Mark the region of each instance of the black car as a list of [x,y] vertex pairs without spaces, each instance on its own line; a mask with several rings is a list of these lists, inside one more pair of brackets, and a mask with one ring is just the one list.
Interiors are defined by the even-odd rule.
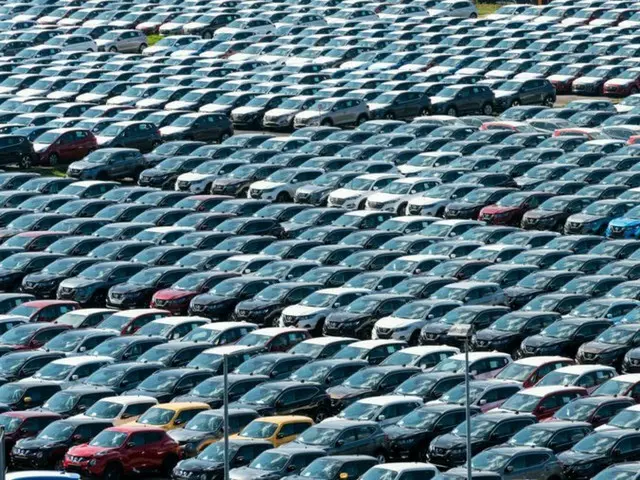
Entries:
[[371,338],[371,334],[375,323],[380,318],[391,315],[394,311],[413,299],[411,296],[402,296],[394,294],[372,294],[360,297],[352,302],[343,310],[328,315],[324,323],[323,334],[330,336],[342,336],[366,339]]
[[0,290],[7,291],[15,289],[15,286],[21,284],[22,281],[28,274],[42,270],[53,262],[63,257],[63,255],[57,254],[49,254],[42,252],[27,252],[23,253],[18,253],[7,258],[0,263]]
[[526,229],[562,231],[568,217],[581,211],[593,202],[593,198],[589,197],[573,195],[559,195],[545,201],[537,208],[524,213],[521,223],[522,228]]
[[123,283],[116,285],[109,289],[107,300],[107,306],[112,306],[116,308],[140,308],[148,306],[152,296],[156,291],[170,286],[186,275],[193,272],[193,269],[180,267],[174,267],[161,266],[157,267],[153,267],[140,271]]
[[399,366],[378,366],[361,369],[349,377],[341,384],[326,390],[331,400],[331,411],[337,413],[352,403],[360,399],[368,397],[387,394],[393,390],[399,385],[410,377],[421,372],[420,368]]
[[599,431],[587,436],[581,440],[570,449],[559,454],[558,459],[561,463],[566,477],[572,479],[585,479],[592,478],[611,464],[637,460],[639,456],[638,449],[633,447],[640,441],[640,434],[637,430],[617,429]]
[[116,336],[101,343],[92,349],[88,354],[99,356],[108,356],[113,358],[116,362],[131,361],[137,360],[139,356],[155,346],[165,343],[166,339],[159,337],[125,336]]
[[275,326],[283,309],[290,305],[296,304],[313,292],[324,287],[318,283],[306,283],[299,281],[296,282],[284,282],[271,285],[265,288],[250,299],[244,300],[237,304],[233,313],[233,317],[241,321],[246,321],[258,324],[260,326]]
[[322,387],[316,384],[288,381],[277,381],[262,384],[254,387],[236,401],[230,404],[230,408],[247,408],[255,410],[262,416],[275,415],[289,415],[293,414],[307,416],[318,422],[325,418],[330,411],[331,403],[329,397]]
[[100,148],[134,148],[143,153],[148,153],[162,143],[163,139],[159,130],[153,123],[141,121],[126,121],[113,123],[100,132],[98,144]]
[[[414,461],[428,461],[428,452],[430,443],[435,437],[448,433],[465,420],[466,416],[466,410],[464,406],[443,404],[436,404],[423,406],[407,414],[394,424],[383,428],[388,439],[390,458],[398,460],[407,459]],[[479,413],[479,409],[473,407],[472,415]]]
[[300,355],[295,355],[288,353],[263,353],[250,358],[237,366],[233,372],[237,374],[246,375],[256,374],[266,376],[273,380],[282,380],[286,379],[295,371],[302,366],[309,362],[310,358]]
[[138,362],[149,363],[156,363],[162,366],[176,368],[185,366],[198,355],[211,346],[211,345],[204,343],[180,341],[181,342],[169,342],[157,345],[149,349],[138,357]]
[[72,418],[56,421],[51,423],[34,438],[28,438],[18,441],[12,450],[10,456],[12,464],[19,468],[46,469],[59,468],[68,449],[72,446],[87,443],[96,435],[106,428],[113,427],[112,422],[93,418]]
[[173,398],[178,395],[185,394],[194,387],[211,376],[211,372],[201,370],[186,368],[171,368],[155,372],[146,378],[134,389],[125,391],[122,395],[137,395],[150,396],[157,399],[161,403],[169,402]]
[[497,109],[505,110],[511,107],[516,107],[522,105],[543,105],[548,107],[552,107],[556,100],[556,93],[553,84],[548,80],[544,78],[533,78],[521,80],[517,79],[509,80],[499,85],[498,89],[494,91]]
[[[187,480],[194,477],[205,475],[207,476],[212,475],[216,477],[224,473],[225,457],[224,441],[219,441],[211,444],[199,453],[195,458],[185,459],[177,464],[172,473],[172,479],[177,480]],[[229,464],[231,468],[236,468],[248,465],[259,455],[263,452],[273,448],[273,445],[267,441],[252,439],[231,438],[228,445]],[[230,418],[233,413],[233,410],[229,412]],[[173,437],[173,431],[169,434]]]
[[103,367],[98,370],[85,379],[84,383],[89,386],[110,388],[114,391],[116,395],[122,394],[123,392],[137,387],[141,382],[152,374],[160,369],[163,365],[156,363],[151,363],[147,364],[135,362],[124,362]]
[[189,113],[182,116],[173,121],[170,125],[160,128],[160,134],[163,141],[172,141],[183,140],[200,141],[216,143],[220,143],[227,139],[233,135],[233,125],[227,116],[219,113],[201,113]]
[[[536,423],[536,419],[533,415],[518,413],[489,413],[471,417],[471,431],[476,433],[471,435],[471,443],[472,453],[475,454],[490,447],[499,445],[509,439],[513,433],[518,431],[529,425]],[[431,442],[427,455],[429,461],[439,467],[447,469],[464,464],[466,457],[466,447],[467,425],[464,420],[450,432],[437,437]]]
[[[217,375],[209,378],[200,383],[193,388],[186,394],[175,397],[172,401],[179,402],[201,402],[209,404],[213,408],[218,408],[223,406],[223,391],[222,387],[224,380],[223,375]],[[228,397],[231,402],[238,400],[241,396],[269,379],[268,377],[260,375],[242,375],[232,373],[228,375]]]
[[558,290],[567,283],[575,278],[584,275],[580,272],[561,270],[540,270],[531,273],[518,282],[515,286],[504,289],[507,305],[513,309],[519,308],[523,306],[532,299],[542,294],[554,292]]
[[18,135],[4,134],[6,135],[0,135],[0,165],[16,164],[22,168],[29,168],[36,157],[36,155],[31,142],[26,137]]
[[18,382],[7,383],[0,387],[0,404],[2,407],[2,411],[13,410],[23,410],[42,406],[51,396],[61,390],[61,385],[56,382],[26,379]]
[[493,187],[480,188],[473,191],[464,196],[460,201],[449,203],[444,210],[444,218],[453,219],[477,219],[482,208],[494,204],[507,195],[516,191],[514,188]]
[[549,448],[557,453],[567,450],[574,446],[580,440],[593,432],[593,426],[587,422],[571,421],[556,421],[550,422],[546,422],[528,425],[517,432],[505,444],[505,446],[520,447],[528,447],[532,445],[532,439],[534,439],[535,445],[541,447]]
[[108,290],[113,286],[126,281],[141,270],[145,269],[145,265],[128,262],[102,262],[93,265],[84,270],[77,276],[62,281],[58,287],[57,294],[57,299],[74,300],[83,305],[95,305],[100,307],[104,306]]
[[518,354],[522,356],[559,355],[565,356],[573,358],[575,356],[579,346],[594,339],[611,325],[608,321],[604,320],[577,318],[560,320],[548,326],[538,334],[527,337],[521,344]]
[[539,334],[541,330],[545,328],[554,322],[561,319],[560,314],[551,312],[527,311],[518,311],[505,314],[496,320],[487,328],[478,330],[475,334],[472,340],[472,346],[475,351],[501,351],[507,353],[515,353],[520,346],[521,342],[531,335]]
[[430,111],[434,114],[444,114],[452,116],[475,114],[491,115],[496,109],[494,92],[489,87],[481,85],[452,85],[444,88],[438,92],[437,96],[431,98],[432,107]]
[[463,373],[439,372],[429,372],[415,375],[409,378],[399,385],[393,390],[393,394],[402,395],[409,395],[421,397],[425,402],[438,399],[447,391],[463,382],[465,377]]
[[429,115],[431,108],[431,99],[426,95],[417,91],[399,91],[387,91],[376,97],[368,104],[371,118],[376,119],[382,118],[389,119],[412,118],[418,116],[424,116]]
[[56,294],[59,284],[64,280],[75,276],[98,261],[97,259],[85,257],[58,257],[57,259],[38,271],[27,275],[22,279],[21,286],[21,290],[26,293],[33,294],[39,298],[50,299],[56,298]]
[[64,354],[59,352],[48,352],[36,350],[30,351],[21,351],[7,354],[0,357],[0,370],[2,374],[0,378],[0,384],[4,384],[26,378],[31,376],[44,366],[53,361],[64,357]]
[[106,388],[96,388],[79,385],[70,387],[56,393],[45,402],[40,410],[56,413],[65,418],[83,413],[97,401],[110,396],[114,395],[113,390]]
[[619,217],[623,217],[626,212],[637,205],[637,203],[623,200],[600,200],[592,203],[579,213],[568,217],[564,227],[564,234],[589,234],[604,235],[610,221]]
[[632,323],[612,326],[598,335],[595,339],[580,346],[577,352],[576,359],[578,363],[585,364],[602,364],[611,365],[620,368],[626,353],[631,349],[640,346],[640,326]]
[[270,279],[253,276],[243,276],[225,280],[219,283],[208,292],[194,297],[189,306],[189,313],[192,315],[204,315],[211,318],[218,319],[225,318],[234,311],[235,307],[243,300],[247,300],[255,295],[263,289],[276,282],[276,279]]
[[138,177],[138,185],[143,186],[149,186],[168,189],[173,187],[179,175],[192,171],[207,160],[206,158],[191,156],[179,156],[171,157],[162,161],[152,168],[143,170]]

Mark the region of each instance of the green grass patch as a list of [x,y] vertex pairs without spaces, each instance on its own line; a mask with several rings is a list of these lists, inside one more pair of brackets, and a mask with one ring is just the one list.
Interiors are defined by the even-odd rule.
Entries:
[[480,17],[486,16],[492,14],[502,6],[501,4],[493,3],[481,3],[477,2],[477,7],[479,14]]
[[147,44],[150,46],[152,46],[163,38],[165,38],[161,35],[153,34],[155,35],[149,35],[147,38]]

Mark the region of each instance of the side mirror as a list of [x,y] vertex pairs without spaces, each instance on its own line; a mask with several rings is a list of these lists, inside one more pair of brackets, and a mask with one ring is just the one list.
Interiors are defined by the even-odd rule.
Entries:
[[478,374],[477,370],[472,370],[471,369],[470,373],[473,377],[474,376]]
[[279,401],[276,401],[275,405],[276,407],[280,407],[284,406],[284,404],[282,400],[277,400]]
[[621,454],[621,453],[620,449],[615,449],[612,451],[612,455],[615,456],[620,456]]
[[79,349],[79,352],[84,352],[86,351],[86,347],[85,346],[81,346]]
[[32,398],[30,397],[24,397],[23,402],[23,403],[28,404],[32,402]]
[[127,448],[132,448],[136,445],[132,442],[128,442],[126,445]]
[[292,472],[296,470],[296,466],[294,465],[288,465],[287,467],[287,471],[288,471]]
[[344,440],[340,439],[336,441],[336,446],[339,447],[340,447],[344,445]]
[[333,378],[330,376],[329,376],[325,379],[325,383],[329,384],[333,382]]
[[82,436],[78,434],[74,434],[72,437],[72,441],[77,442],[81,441],[82,440]]
[[511,473],[513,470],[514,469],[512,465],[510,465],[506,467],[505,470],[506,473]]
[[76,374],[75,374],[71,376],[71,380],[74,381],[78,380],[79,378],[80,377]]
[[174,421],[174,425],[180,425],[184,423],[182,420],[178,419]]
[[386,418],[386,416],[384,415],[379,415],[377,420],[380,421],[384,421]]
[[238,457],[236,457],[235,462],[236,464],[240,464],[244,462],[245,461],[244,457],[240,456]]
[[335,302],[333,306],[334,308],[338,308],[342,305],[338,302],[337,302],[336,303]]
[[481,406],[486,404],[487,403],[486,399],[480,399],[478,403]]

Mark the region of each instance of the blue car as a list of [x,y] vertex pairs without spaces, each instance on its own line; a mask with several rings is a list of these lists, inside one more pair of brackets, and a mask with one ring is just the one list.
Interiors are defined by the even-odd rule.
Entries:
[[627,212],[623,217],[617,218],[609,222],[605,234],[607,238],[640,238],[640,207],[635,207]]

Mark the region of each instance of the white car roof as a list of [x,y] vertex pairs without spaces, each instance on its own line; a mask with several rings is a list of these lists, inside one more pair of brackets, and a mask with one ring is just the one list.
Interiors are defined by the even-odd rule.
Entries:
[[583,374],[595,371],[604,370],[616,370],[612,367],[598,364],[593,365],[574,365],[558,368],[560,369],[554,370],[559,373],[566,373],[582,375]]
[[451,260],[450,256],[444,255],[421,254],[415,254],[411,255],[406,255],[397,258],[403,260],[420,262],[420,261],[432,259]]
[[271,335],[275,335],[286,332],[290,332],[307,331],[303,328],[287,327],[269,327],[265,328],[259,329],[251,333]]
[[[222,331],[233,328],[241,326],[249,326],[257,328],[257,324],[239,321],[230,321],[228,322],[219,322],[211,323],[197,327],[199,328],[209,330]],[[196,318],[201,318],[200,316]]]
[[91,315],[97,313],[106,313],[110,312],[114,313],[118,312],[118,310],[107,308],[85,308],[87,309],[82,309],[74,310],[70,312],[66,312],[69,313]]
[[376,465],[371,468],[379,468],[396,472],[401,472],[413,470],[424,470],[426,469],[438,472],[437,467],[430,463],[416,462],[397,462],[389,463]]
[[613,380],[632,383],[639,382],[640,382],[640,373],[636,373],[638,374],[625,374],[616,376],[610,379]]
[[116,183],[114,182],[107,182],[99,180],[84,180],[86,181],[81,181],[73,182],[71,185],[75,186],[88,187],[95,185],[98,185],[106,183]]
[[539,397],[543,397],[549,394],[561,391],[572,386],[562,386],[555,385],[551,386],[546,386],[534,387],[522,390],[515,394],[524,394]]
[[[498,352],[469,352],[468,354],[469,358],[469,362],[473,362],[479,360],[487,358],[491,358],[500,357],[511,359],[511,357],[509,354]],[[451,359],[460,360],[465,360],[465,354],[461,353],[455,355],[451,357]]]
[[[536,356],[532,357],[527,357],[519,359],[514,363],[530,366],[538,367],[547,363],[555,361],[569,360],[570,362],[571,359],[567,357],[557,356]],[[638,378],[640,379],[640,374],[638,374]],[[561,368],[566,368],[565,366]]]
[[169,316],[169,312],[161,309],[146,308],[144,309],[134,309],[122,311],[114,311],[114,314],[125,317],[133,318],[141,315],[153,313],[163,313]]
[[459,353],[460,349],[459,348],[446,345],[436,345],[434,346],[420,346],[410,347],[402,350],[402,352],[410,354],[419,355],[426,355],[430,353],[439,352],[454,352]]
[[234,255],[228,258],[230,259],[249,262],[249,261],[265,259],[281,260],[281,258],[279,257],[262,254],[241,254],[239,255]]
[[405,222],[411,222],[421,220],[433,220],[437,221],[442,220],[438,217],[428,216],[418,215],[414,215],[416,216],[402,216],[394,217],[393,219],[394,221]]
[[106,362],[113,363],[114,359],[112,357],[104,356],[82,355],[84,356],[78,356],[63,358],[55,360],[51,363],[76,367],[81,365],[99,362]]
[[210,354],[216,354],[223,355],[232,354],[241,351],[253,349],[254,347],[247,346],[241,345],[223,345],[221,346],[213,347],[205,350],[201,353]]
[[146,403],[150,402],[153,403],[158,404],[158,400],[154,398],[149,396],[135,395],[123,395],[119,396],[106,397],[99,400],[103,401],[107,401],[113,403],[124,405],[129,405],[141,403]]
[[348,337],[336,337],[328,336],[326,337],[318,337],[307,339],[300,343],[303,343],[317,345],[329,345],[333,343],[348,340],[355,342],[355,339]]
[[193,321],[203,321],[210,324],[211,320],[204,317],[194,316],[177,316],[175,317],[168,317],[157,319],[149,323],[157,323],[169,325],[174,325],[174,326]]
[[151,227],[143,230],[147,232],[158,233],[181,232],[179,231],[186,232],[192,232],[196,230],[192,227],[186,227],[166,226],[162,226],[160,227]]
[[348,293],[371,293],[371,291],[367,289],[361,288],[339,287],[332,288],[322,289],[317,291],[318,293],[331,294],[338,295]]
[[379,346],[392,344],[405,343],[400,340],[362,340],[364,341],[353,342],[350,346],[362,348],[371,349]]
[[357,401],[366,404],[371,404],[379,406],[383,406],[392,405],[397,403],[416,402],[423,403],[422,398],[415,396],[386,395],[381,396],[377,396],[365,398]]

